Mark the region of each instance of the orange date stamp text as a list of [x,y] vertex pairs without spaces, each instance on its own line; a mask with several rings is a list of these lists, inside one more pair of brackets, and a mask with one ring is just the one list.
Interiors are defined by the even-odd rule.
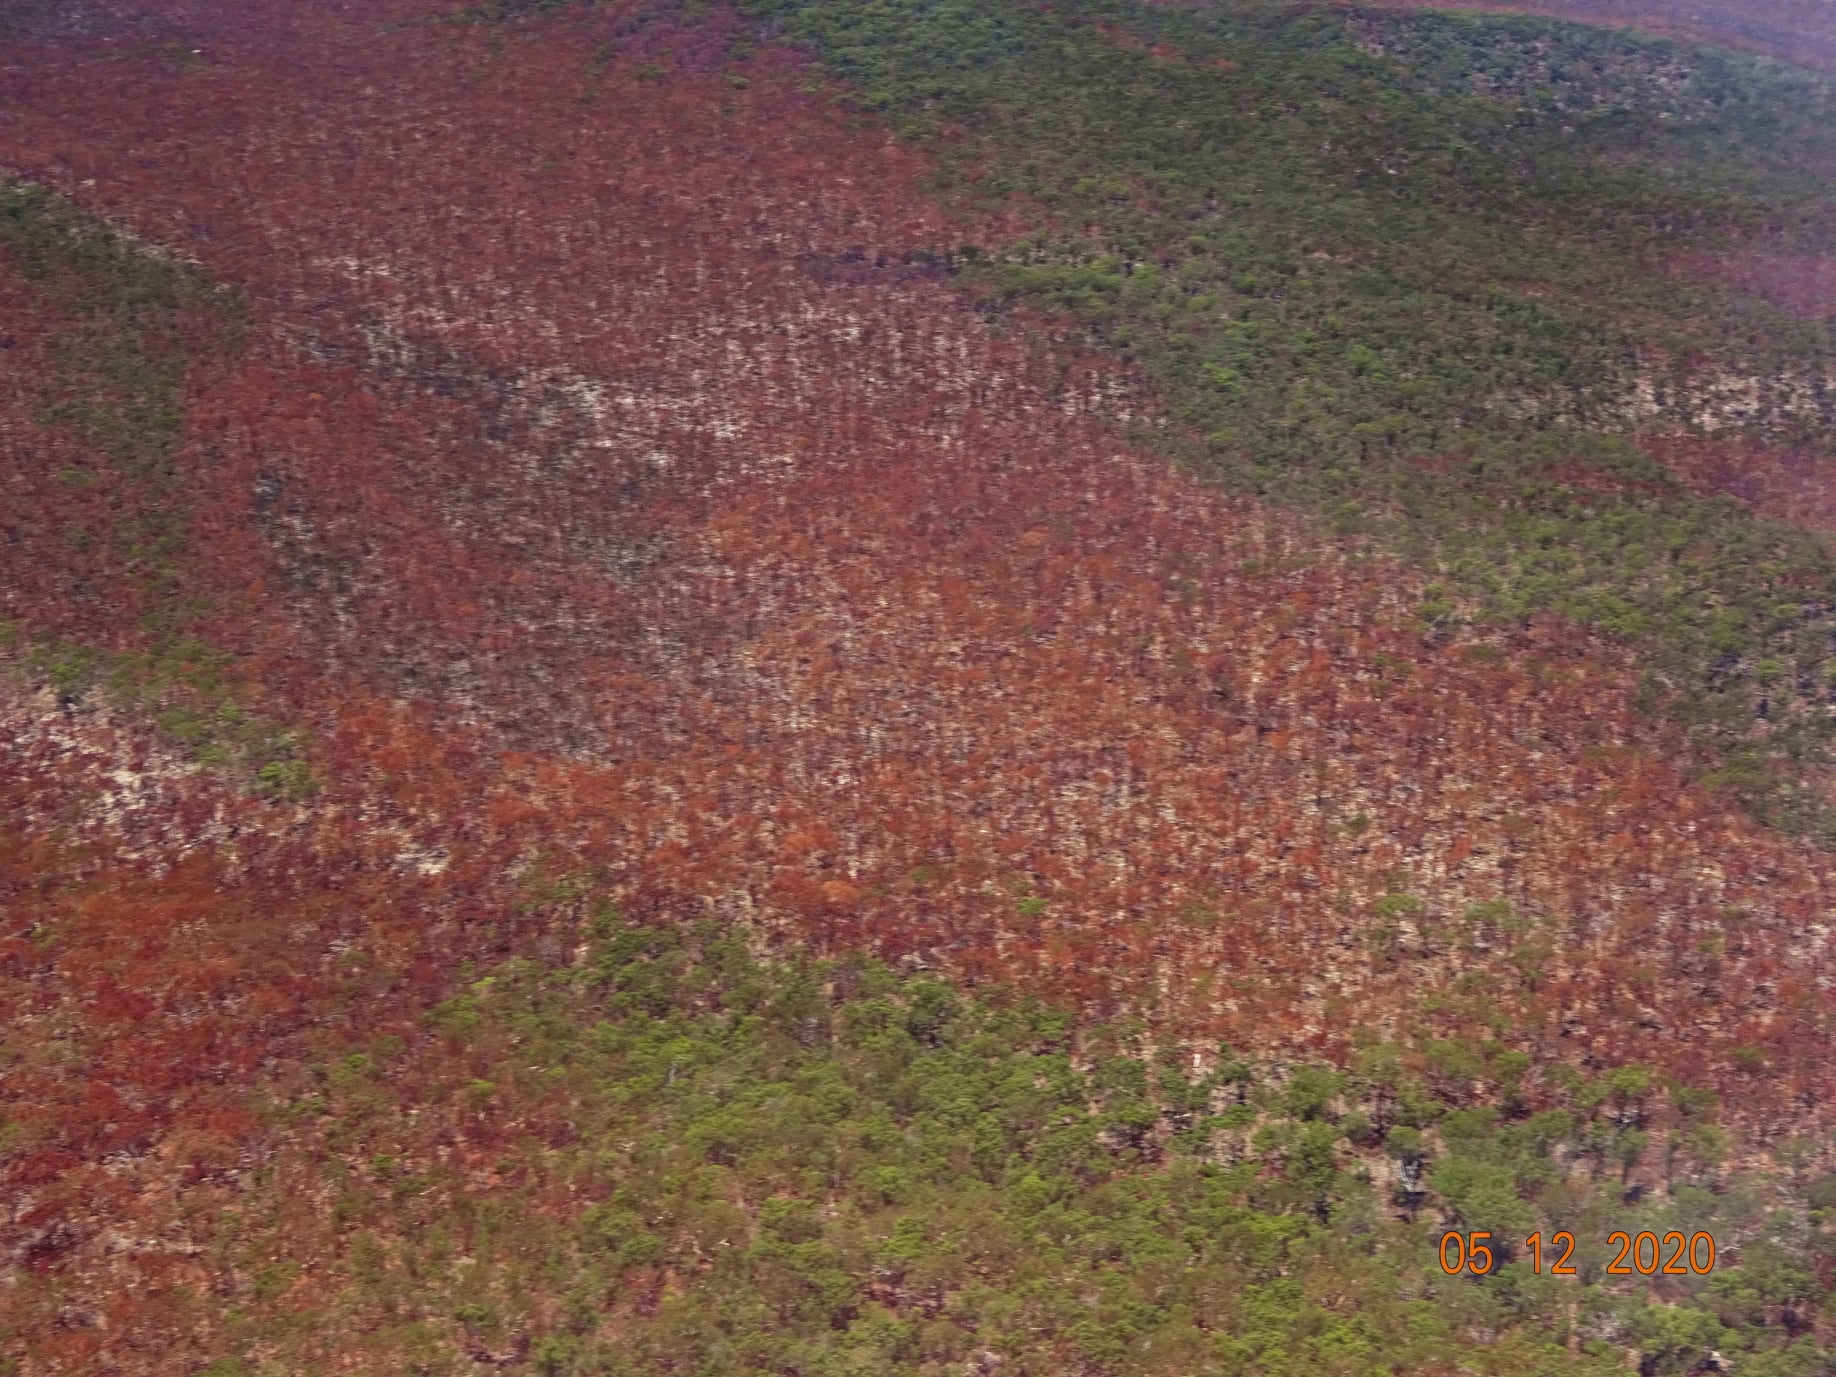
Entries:
[[[1703,1230],[1687,1237],[1679,1230],[1662,1233],[1614,1231],[1607,1238],[1607,1246],[1618,1251],[1604,1269],[1607,1275],[1707,1275],[1715,1268],[1716,1240]],[[1447,1232],[1440,1237],[1439,1262],[1445,1274],[1486,1275],[1499,1265],[1491,1231]],[[1573,1233],[1565,1230],[1551,1234],[1546,1244],[1541,1232],[1530,1235],[1522,1244],[1535,1274],[1577,1276],[1574,1260],[1576,1241]]]

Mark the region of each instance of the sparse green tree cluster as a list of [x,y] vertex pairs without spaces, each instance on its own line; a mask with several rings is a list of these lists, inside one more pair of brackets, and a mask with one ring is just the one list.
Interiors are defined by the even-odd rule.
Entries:
[[[862,960],[759,962],[733,934],[645,930],[607,914],[574,965],[509,961],[433,1012],[423,1045],[374,1048],[323,1068],[318,1089],[274,1113],[334,1143],[336,1293],[301,1311],[263,1268],[276,1242],[252,1208],[242,1226],[237,1371],[307,1373],[313,1332],[363,1333],[410,1371],[465,1371],[469,1353],[521,1353],[541,1373],[696,1373],[1371,1374],[1437,1369],[1558,1374],[1619,1371],[1634,1351],[1650,1372],[1690,1372],[1718,1351],[1741,1372],[1810,1375],[1832,1360],[1807,1337],[1836,1248],[1825,1179],[1797,1188],[1728,1169],[1725,1145],[1660,1138],[1658,1123],[1712,1124],[1714,1107],[1696,1096],[1684,1120],[1640,1067],[1535,1082],[1549,1107],[1536,1112],[1439,1097],[1430,1067],[1454,1054],[1371,1041],[1346,1067],[1255,1062],[1225,1049],[1156,1048],[1125,1024],[1072,1033],[1063,1014],[995,992],[973,997]],[[1617,1280],[1605,1274],[1611,1229],[1712,1231],[1722,1263],[1710,1277]],[[1445,1228],[1493,1230],[1501,1266],[1483,1279],[1442,1274],[1434,1250]],[[1579,1278],[1535,1274],[1521,1240],[1534,1230],[1575,1232]],[[480,1191],[428,1144],[496,1147],[498,1188]],[[1531,1073],[1520,1053],[1488,1047],[1470,1052],[1466,1092]]]

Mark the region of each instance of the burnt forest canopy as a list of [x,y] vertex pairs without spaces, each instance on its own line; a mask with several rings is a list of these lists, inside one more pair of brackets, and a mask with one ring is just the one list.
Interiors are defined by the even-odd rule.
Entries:
[[[1823,540],[1773,516],[1788,510],[1776,469],[1813,466],[1827,487],[1832,438],[1830,311],[1808,310],[1732,270],[1744,254],[1828,256],[1836,91],[1823,77],[1761,58],[1551,20],[1287,5],[885,5],[755,3],[769,32],[812,45],[872,110],[943,149],[940,182],[975,202],[1021,200],[1040,227],[1017,242],[961,246],[952,261],[997,301],[1061,312],[1151,376],[1195,466],[1403,552],[1443,585],[1422,611],[1434,628],[1467,616],[1497,625],[1549,611],[1627,643],[1701,764],[1779,823],[1827,832],[1822,788],[1803,789],[1801,767],[1826,753],[1832,695],[1832,565]],[[1664,460],[1692,449],[1739,451],[1727,466]]]
[[825,1377],[1382,1377],[1836,1372],[1836,25],[1820,0],[1680,4],[1555,0],[1481,8],[1282,0],[0,0],[0,1377],[473,1373]]

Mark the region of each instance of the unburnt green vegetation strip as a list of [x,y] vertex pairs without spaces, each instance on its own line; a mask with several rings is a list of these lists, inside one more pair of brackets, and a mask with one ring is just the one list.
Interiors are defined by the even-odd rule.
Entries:
[[[1776,822],[1836,839],[1836,825],[1798,781],[1829,750],[1836,563],[1822,538],[1746,515],[1732,500],[1694,497],[1630,443],[1637,426],[1694,426],[1706,401],[1676,400],[1714,374],[1815,384],[1836,357],[1829,327],[1792,319],[1756,298],[1661,270],[1683,253],[1737,248],[1761,232],[1787,250],[1831,252],[1827,177],[1836,167],[1836,96],[1827,80],[1773,62],[1553,21],[1256,3],[1154,6],[1107,0],[739,0],[764,34],[806,46],[854,91],[860,105],[938,153],[952,194],[1029,208],[1045,228],[1029,243],[951,252],[952,262],[996,300],[1059,310],[1154,379],[1196,466],[1412,557],[1439,581],[1422,611],[1426,629],[1444,635],[1463,614],[1493,626],[1552,611],[1635,646],[1651,706],[1663,709],[1698,768]],[[1722,432],[1831,452],[1828,398],[1791,405],[1775,396]],[[1673,398],[1664,414],[1641,419],[1626,409],[1643,382]]]
[[52,471],[29,454],[18,456],[33,482],[73,489],[103,487],[109,494],[107,529],[74,524],[63,536],[81,555],[93,550],[100,567],[126,571],[139,598],[140,614],[131,649],[39,635],[25,622],[0,619],[0,648],[70,705],[98,692],[116,708],[155,722],[166,739],[208,764],[227,768],[264,792],[297,795],[312,786],[292,733],[247,708],[229,656],[191,633],[212,604],[187,578],[189,494],[176,456],[183,437],[186,370],[200,359],[221,359],[236,350],[242,324],[238,301],[193,270],[151,253],[32,184],[0,183],[0,251],[66,325],[52,345],[50,369],[23,381],[37,403],[36,425],[76,436],[80,462]]
[[[1807,1330],[1836,1254],[1836,1178],[1742,1175],[1711,1098],[1628,1067],[1591,1079],[1559,1071],[1544,1079],[1510,1051],[1364,1043],[1349,1069],[1258,1063],[1215,1048],[1196,1071],[1189,1049],[1157,1051],[1128,1025],[1074,1028],[1067,1014],[997,993],[967,999],[944,984],[861,961],[757,960],[730,930],[645,930],[606,912],[568,965],[520,960],[473,972],[412,1044],[392,1036],[322,1066],[267,1111],[292,1144],[223,1217],[214,1258],[234,1275],[215,1375],[310,1374],[323,1336],[366,1349],[372,1371],[465,1373],[480,1353],[544,1374],[1051,1374],[1373,1374],[1427,1370],[1570,1376],[1621,1371],[1635,1349],[1649,1374],[1694,1372],[1715,1351],[1746,1377],[1812,1377],[1832,1361]],[[1579,1237],[1578,1277],[1536,1276],[1522,1247],[1487,1277],[1444,1276],[1434,1253],[1442,1228],[1489,1229],[1505,1243],[1564,1227]],[[1611,1279],[1606,1238],[1618,1228],[1713,1232],[1725,1263],[1707,1277]],[[331,1202],[333,1262],[310,1260],[329,1240],[299,1227],[301,1191]],[[495,1186],[479,1188],[480,1167],[429,1144],[484,1144]],[[1627,1192],[1627,1170],[1669,1178],[1669,1190]]]

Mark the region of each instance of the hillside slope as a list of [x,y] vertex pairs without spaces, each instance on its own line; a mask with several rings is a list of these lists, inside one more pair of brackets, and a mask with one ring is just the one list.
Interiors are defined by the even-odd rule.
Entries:
[[[1658,962],[1667,998],[1707,1001],[1680,1021],[1742,1046],[1777,1014],[1682,974],[1694,945],[1730,909],[1779,934],[1755,958],[1813,972],[1827,862],[1759,832],[1641,757],[1628,683],[1575,657],[1584,644],[1559,630],[1469,645],[1423,626],[1415,577],[1131,456],[1094,415],[1130,374],[998,337],[947,289],[897,265],[927,234],[921,202],[898,220],[903,156],[846,135],[788,67],[740,89],[706,66],[719,32],[655,31],[643,46],[534,106],[510,99],[617,15],[524,32],[400,28],[393,40],[425,55],[416,87],[380,87],[355,62],[401,60],[368,40],[293,78],[229,47],[212,67],[120,62],[148,134],[83,144],[77,108],[60,111],[74,172],[123,155],[112,197],[154,238],[187,232],[208,268],[260,267],[237,282],[259,323],[241,360],[200,376],[187,415],[197,583],[288,717],[309,728],[344,702],[347,682],[426,702],[506,748],[604,782],[600,836],[642,892],[849,945],[956,952],[966,974],[1031,972],[1113,997],[1144,980],[1183,1017],[1266,1040],[1316,1036],[1333,999],[1410,1002],[1417,974],[1357,936],[1386,894],[1421,904],[1414,959],[1459,966],[1458,949],[1432,937],[1474,903],[1504,901],[1562,937],[1537,980],[1607,981],[1614,951]],[[406,164],[390,149],[461,127],[474,146]],[[1259,967],[1241,993],[1214,987],[1220,956]],[[351,187],[393,195],[396,209],[353,220]],[[1638,1038],[1635,1015],[1598,1024],[1598,1037]],[[641,96],[666,136],[626,118]],[[596,155],[569,155],[598,122]],[[764,124],[777,150],[736,135]]]
[[1836,16],[1827,0],[1746,0],[1742,3],[1705,3],[1700,0],[1528,0],[1496,6],[1450,0],[1390,0],[1401,5],[1423,4],[1440,8],[1535,13],[1567,19],[1629,26],[1648,32],[1742,48],[1825,70],[1836,68]]
[[[1810,1199],[1833,1094],[1829,853],[1766,826],[1654,716],[1624,641],[1535,607],[1487,622],[1377,527],[1329,522],[1267,475],[1232,490],[1175,468],[1155,446],[1190,446],[1194,416],[1156,358],[1117,352],[1065,278],[950,276],[1063,227],[1048,199],[939,186],[963,153],[902,143],[795,52],[734,12],[614,3],[525,16],[410,3],[354,18],[333,4],[199,5],[18,7],[2,70],[0,299],[17,390],[6,396],[5,957],[9,1344],[26,1371],[399,1368],[424,1323],[440,1363],[590,1369],[691,1281],[722,1226],[653,1204],[657,1252],[567,1282],[526,1278],[586,1243],[505,1266],[488,1302],[433,1287],[452,1250],[409,1232],[404,1180],[579,1229],[635,1188],[624,1168],[570,1157],[599,1088],[521,1084],[501,1028],[452,1023],[485,964],[517,956],[552,974],[630,964],[623,924],[739,932],[758,948],[881,961],[1053,1000],[1087,1021],[1088,1044],[1049,1020],[1008,1050],[1180,1069],[1126,1104],[1098,1083],[1088,1134],[1113,1156],[1063,1170],[1093,1192],[1171,1154],[1243,1165],[1219,1190],[1296,1252],[1215,1259],[1223,1288],[1275,1285],[1347,1228],[1373,1250],[1420,1248],[1412,1225],[1332,1212],[1448,1114],[1504,1188],[1467,1213],[1610,1210],[1776,1157],[1796,1165],[1739,1189],[1727,1237],[1797,1269],[1728,1302],[1688,1355],[1725,1342],[1815,1365]],[[790,1328],[887,1316],[916,1333],[975,1287],[961,1270],[907,1290],[846,1249],[836,1273],[761,1284]],[[1826,613],[1817,540],[1705,504],[1668,508],[1734,580],[1741,551],[1784,549],[1765,577],[1786,635],[1810,647]],[[814,1185],[759,1163],[726,1183],[734,1228],[814,1247],[809,1221],[762,1225],[778,1196],[856,1198],[855,1167],[912,1174],[941,1211],[955,1157],[886,1150]],[[1185,1333],[1141,1360],[1063,1315],[1024,1371],[1164,1371],[1181,1361],[1266,1362]],[[757,1071],[741,1016],[766,997],[687,984],[650,1012],[692,1021],[720,1094]],[[1668,1335],[1606,1308],[1583,1324],[1552,1299],[1518,1330],[1524,1372]],[[765,963],[794,1029],[851,1028],[849,979]],[[1429,1372],[1502,1318],[1479,1286],[1435,1296],[1450,1338],[1399,1361]],[[694,1370],[841,1370],[837,1355],[734,1354],[703,1334]],[[1023,1117],[978,1169],[1002,1191],[1025,1178],[1034,1130]],[[976,1363],[975,1349],[937,1335],[846,1362]],[[529,997],[541,1026],[585,1019],[631,972],[592,992]],[[1749,654],[1732,693],[1817,706]],[[1417,1253],[1359,1286],[1361,1296],[1433,1283]],[[1484,1113],[1545,1121],[1522,1167]],[[1412,1322],[1401,1310],[1352,1345],[1367,1363]],[[357,1315],[346,1337],[299,1338],[328,1313]],[[942,997],[874,973],[901,1009]],[[896,1234],[897,1174],[868,1214]],[[716,1134],[691,1168],[739,1170]],[[841,1031],[836,1076],[869,1092]],[[1336,1301],[1282,1319],[1311,1337]],[[914,1013],[914,1046],[955,1045]],[[1225,1138],[1172,1141],[1183,1115]],[[1214,1124],[1243,1086],[1267,1097]]]

